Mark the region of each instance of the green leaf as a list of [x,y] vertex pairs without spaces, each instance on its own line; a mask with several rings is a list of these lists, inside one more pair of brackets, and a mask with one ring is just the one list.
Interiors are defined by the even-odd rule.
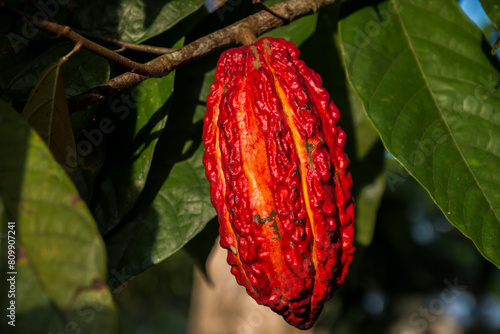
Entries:
[[117,38],[128,42],[139,43],[164,32],[171,28],[183,19],[203,6],[205,0],[172,0],[168,1],[158,0],[112,0],[110,1],[89,1],[84,3],[79,9],[76,15],[82,28],[86,31],[90,31]]
[[498,63],[481,49],[483,37],[479,28],[468,19],[454,0],[437,1],[421,0],[392,0],[379,4],[377,8],[365,7],[352,14],[341,22],[341,34],[349,79],[361,98],[368,116],[381,136],[386,148],[428,192],[452,224],[470,238],[484,257],[500,266],[500,188],[497,183],[500,178],[500,122],[495,110],[500,110],[500,97],[497,84],[500,78]]
[[175,165],[153,202],[152,206],[130,222],[125,223],[124,228],[105,239],[110,257],[110,266],[116,268],[118,272],[124,271],[129,275],[135,275],[151,265],[156,264],[181,249],[184,245],[204,228],[207,222],[215,216],[215,212],[210,201],[209,186],[202,161],[203,148],[201,144],[192,157]]
[[[8,221],[15,222],[17,254],[16,269],[18,273],[16,277],[16,329],[23,333],[45,333],[79,329],[83,332],[92,333],[118,333],[119,325],[116,309],[112,300],[110,291],[104,282],[106,278],[106,256],[104,246],[90,212],[79,196],[72,182],[54,160],[44,142],[26,123],[17,112],[0,100],[0,154],[6,158],[0,166],[0,196]],[[2,220],[2,233],[6,231],[6,221]],[[6,246],[2,237],[2,250]],[[5,293],[0,298],[7,298]]]
[[[95,196],[93,211],[102,233],[106,233],[120,222],[135,204],[145,185],[155,150],[156,144],[166,124],[168,110],[170,106],[169,100],[174,90],[175,71],[164,77],[146,80],[114,100],[111,105],[111,111],[120,115],[112,128],[114,140],[109,143],[113,146],[108,155],[109,163],[104,179],[100,185],[100,190]],[[89,141],[96,140],[106,135],[95,130],[82,132]],[[174,47],[180,47],[184,40],[180,40]]]
[[22,115],[32,127],[46,143],[55,159],[74,180],[76,173],[76,167],[68,158],[68,151],[76,151],[75,143],[70,120],[64,86],[61,74],[62,61],[48,66],[42,73],[31,93],[23,110]]
[[378,134],[365,115],[361,102],[349,84],[346,77],[342,59],[340,42],[337,30],[338,6],[331,6],[319,12],[317,27],[315,32],[301,48],[301,57],[307,64],[321,75],[324,87],[330,92],[332,99],[341,112],[340,124],[347,135],[346,151],[351,162],[351,172],[354,185],[352,191],[355,201],[356,211],[355,234],[356,242],[363,246],[368,246],[371,242],[377,218],[377,213],[385,188],[385,181],[383,177],[383,149]]

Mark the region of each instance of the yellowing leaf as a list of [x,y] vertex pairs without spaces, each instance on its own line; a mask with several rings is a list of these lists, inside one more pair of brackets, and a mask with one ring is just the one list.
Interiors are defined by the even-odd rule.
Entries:
[[71,159],[71,152],[75,152],[75,143],[70,120],[64,86],[61,74],[61,70],[62,62],[50,64],[41,74],[24,107],[22,114],[31,126],[40,136],[46,143],[55,159],[66,171],[73,179],[75,178],[77,162]]

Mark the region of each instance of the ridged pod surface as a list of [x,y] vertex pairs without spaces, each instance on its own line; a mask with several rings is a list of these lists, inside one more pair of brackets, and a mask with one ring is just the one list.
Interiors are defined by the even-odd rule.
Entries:
[[338,125],[340,114],[323,87],[321,77],[299,60],[299,51],[293,44],[282,39],[263,38],[254,44],[228,50],[221,55],[207,104],[203,136],[205,147],[204,161],[207,177],[211,186],[211,200],[217,212],[220,225],[221,246],[229,250],[227,260],[236,279],[259,304],[267,305],[293,326],[303,329],[310,328],[318,317],[323,305],[343,282],[354,253],[353,243],[354,205],[350,191],[352,184],[348,159],[344,151],[345,134]]

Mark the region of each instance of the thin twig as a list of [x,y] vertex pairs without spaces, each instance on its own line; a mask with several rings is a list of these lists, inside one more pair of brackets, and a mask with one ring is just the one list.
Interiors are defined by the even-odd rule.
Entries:
[[121,47],[114,52],[119,52],[125,50],[125,49],[154,54],[161,55],[166,53],[171,52],[176,49],[169,48],[146,45],[140,44],[136,44],[123,41],[94,34],[76,29],[71,29],[83,36],[96,41],[107,43]]
[[148,65],[135,62],[117,53],[91,41],[72,30],[70,27],[61,25],[56,23],[37,18],[36,20],[31,16],[16,9],[6,6],[4,2],[0,2],[0,12],[20,20],[25,19],[35,26],[43,30],[66,38],[76,43],[80,43],[85,48],[99,55],[120,65],[133,72],[150,76],[150,68]]

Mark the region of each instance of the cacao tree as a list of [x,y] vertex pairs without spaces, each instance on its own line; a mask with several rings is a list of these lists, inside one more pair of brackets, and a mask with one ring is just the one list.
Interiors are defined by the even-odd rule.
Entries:
[[[1,48],[0,61],[0,149],[1,283],[2,333],[132,333],[134,296],[124,301],[123,296],[165,275],[168,282],[178,275],[190,287],[193,264],[203,270],[208,255],[218,236],[219,225],[234,221],[218,216],[227,211],[251,218],[248,224],[268,225],[277,230],[274,244],[257,237],[255,250],[282,249],[305,240],[307,249],[316,240],[325,240],[329,258],[319,262],[318,255],[302,256],[315,265],[285,274],[287,264],[299,259],[296,251],[289,259],[279,251],[267,259],[276,275],[266,271],[266,277],[301,294],[314,287],[314,297],[304,304],[279,289],[279,306],[272,306],[273,290],[260,299],[251,289],[264,289],[263,280],[241,280],[251,248],[245,249],[230,262],[239,281],[258,302],[274,308],[296,327],[310,328],[332,291],[332,276],[336,283],[317,326],[346,332],[387,331],[401,319],[414,331],[423,332],[453,304],[440,297],[402,316],[399,312],[400,300],[414,294],[421,296],[433,289],[476,298],[479,313],[500,312],[500,78],[499,47],[500,7],[495,1],[480,1],[490,25],[480,28],[467,17],[456,0],[277,0],[261,1],[135,0],[87,1],[68,0],[12,1],[0,1]],[[318,148],[333,156],[324,167],[329,173],[325,180],[316,179],[315,195],[296,197],[306,212],[320,200],[331,206],[316,212],[339,231],[316,228],[306,218],[310,234],[294,240],[275,226],[282,211],[258,215],[222,197],[219,209],[205,169],[213,161],[215,146],[207,145],[209,131],[202,137],[207,98],[214,87],[249,85],[244,97],[256,100],[252,108],[280,99],[280,105],[298,103],[300,93],[322,96],[327,90],[340,115],[338,130],[332,106],[319,111],[319,96],[306,103],[308,115],[320,115],[314,145],[304,140],[304,169],[295,171],[304,175],[322,162]],[[263,94],[252,73],[215,78],[217,62],[224,51],[245,45],[256,58],[255,40],[266,37],[268,41],[286,40],[295,65],[303,61],[313,72],[295,71],[292,85],[298,93],[288,100],[279,88]],[[151,308],[169,319],[167,332],[184,332],[185,325],[175,327],[154,293],[147,294]],[[355,204],[354,240],[339,215],[346,203]],[[500,324],[480,318],[462,326],[485,333],[500,328]],[[210,179],[213,186],[243,169],[218,153],[229,172]],[[230,118],[226,123],[213,121],[229,139],[241,120]],[[256,171],[281,168],[271,157],[266,167],[259,158],[250,165]],[[285,145],[293,145],[299,129],[282,127]],[[273,195],[292,193],[294,181],[290,176]],[[190,296],[171,289],[170,294],[182,300],[187,318]],[[301,216],[286,201],[275,205],[295,218]],[[255,136],[255,146],[273,156],[273,148]],[[247,65],[262,74],[265,66],[248,57]],[[221,242],[230,254],[237,254],[226,233]],[[245,64],[235,55],[235,72]],[[281,136],[278,125],[267,139]],[[228,65],[219,65],[221,73],[229,73]],[[383,303],[378,314],[372,300]],[[257,276],[263,272],[256,266],[251,273]],[[273,80],[288,71],[279,69]],[[331,260],[343,254],[350,259]],[[350,162],[344,165],[344,149]],[[307,224],[297,218],[295,224]],[[245,152],[247,158],[257,153]]]

